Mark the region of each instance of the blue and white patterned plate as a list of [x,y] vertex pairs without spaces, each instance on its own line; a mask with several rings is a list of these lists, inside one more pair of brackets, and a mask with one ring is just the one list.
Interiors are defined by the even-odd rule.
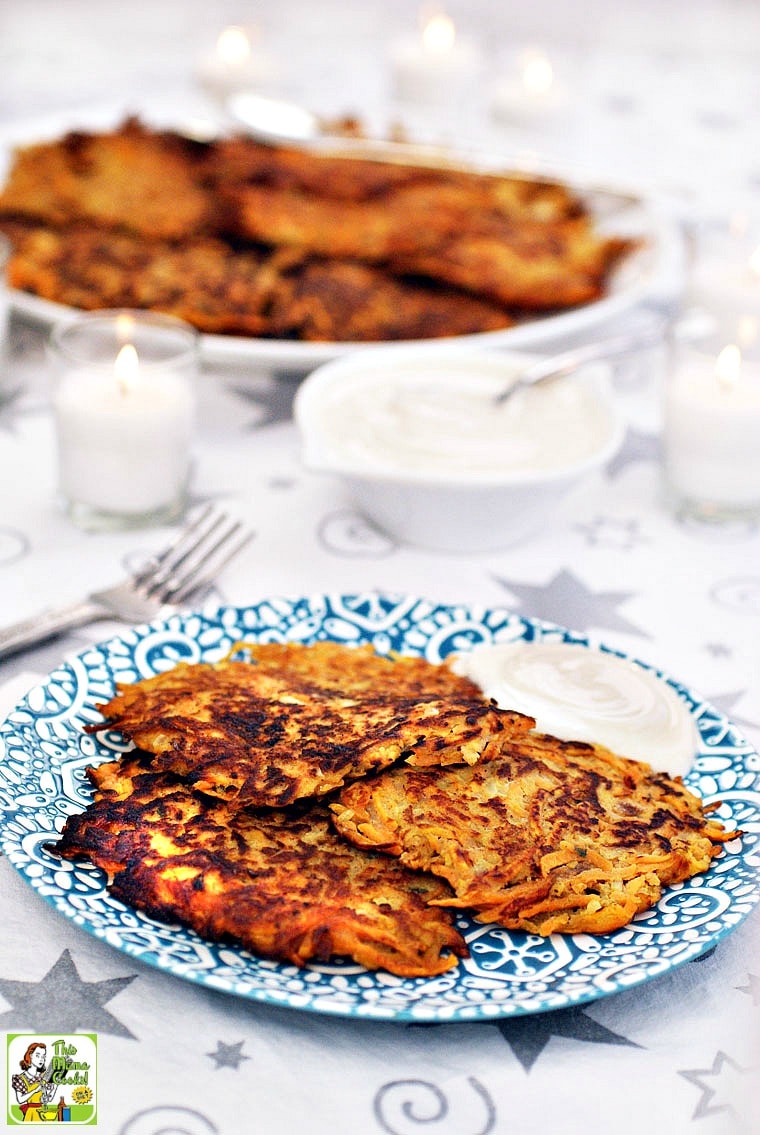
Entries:
[[421,655],[434,662],[480,643],[541,639],[587,643],[582,636],[502,610],[469,605],[447,606],[420,599],[371,593],[268,600],[246,608],[218,608],[135,629],[88,650],[59,667],[14,710],[0,730],[0,807],[4,813],[2,844],[9,860],[39,894],[77,925],[125,953],[179,977],[219,990],[274,1005],[369,1020],[474,1021],[538,1012],[586,1002],[645,982],[709,950],[744,919],[760,898],[760,757],[720,712],[662,674],[689,706],[701,738],[696,764],[685,781],[707,802],[720,800],[717,816],[730,828],[741,827],[745,837],[730,842],[705,875],[668,889],[658,905],[625,928],[603,936],[556,936],[547,939],[459,919],[472,955],[451,972],[429,979],[406,979],[344,963],[299,967],[260,959],[237,947],[210,943],[184,928],[160,923],[124,906],[108,894],[101,870],[60,860],[46,850],[70,813],[83,809],[91,798],[85,767],[112,758],[126,747],[116,734],[88,736],[82,726],[102,719],[94,706],[113,695],[115,681],[129,682],[163,671],[179,661],[216,661],[238,640],[311,642],[322,638]]

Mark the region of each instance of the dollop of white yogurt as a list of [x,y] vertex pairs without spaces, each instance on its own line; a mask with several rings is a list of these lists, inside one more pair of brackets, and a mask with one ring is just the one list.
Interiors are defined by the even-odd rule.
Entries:
[[472,359],[453,357],[437,362],[420,360],[390,368],[369,368],[359,376],[336,369],[325,381],[312,411],[318,422],[324,450],[336,465],[357,471],[392,472],[436,478],[455,476],[460,480],[529,476],[554,473],[591,460],[611,443],[618,427],[609,399],[603,395],[604,381],[598,371],[562,377],[550,383],[518,389],[504,403],[496,404],[496,395],[514,381],[515,365],[499,359]]
[[698,732],[686,703],[668,683],[649,670],[629,660],[578,644],[548,641],[520,642],[504,644],[485,644],[457,657],[452,669],[474,681],[501,708],[519,711],[535,718],[537,730],[563,739],[599,744],[624,757],[647,762],[656,770],[678,777],[689,771],[698,747]]

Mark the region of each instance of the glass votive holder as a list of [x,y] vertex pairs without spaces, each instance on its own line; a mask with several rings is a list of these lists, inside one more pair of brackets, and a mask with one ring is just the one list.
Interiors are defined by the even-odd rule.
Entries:
[[230,25],[220,31],[213,49],[198,62],[197,78],[206,92],[221,104],[237,93],[262,89],[273,84],[279,77],[279,69],[274,57],[264,48],[260,29],[252,25]]
[[448,106],[455,105],[462,98],[476,90],[482,73],[483,61],[479,48],[474,41],[460,34],[452,19],[443,11],[422,9],[419,15],[419,28],[417,34],[406,35],[393,42],[390,47],[391,77],[394,97],[404,104],[427,104],[442,103]]
[[79,526],[93,530],[133,528],[175,520],[185,507],[190,472],[200,340],[196,329],[176,318],[150,312],[121,310],[87,313],[62,322],[52,329],[48,347],[54,368],[52,402],[57,444],[59,489],[66,512]]
[[665,384],[663,424],[663,459],[667,495],[677,514],[706,522],[724,523],[760,520],[760,343],[745,325],[746,319],[730,324],[719,321],[706,332],[676,339]]
[[10,305],[7,284],[7,267],[11,252],[11,244],[4,235],[0,233],[0,381],[3,374],[8,351],[9,317]]
[[734,316],[760,316],[760,222],[757,217],[737,211],[723,221],[703,222],[694,235],[691,265],[687,282],[686,299],[688,305],[699,308],[721,320],[729,319]]

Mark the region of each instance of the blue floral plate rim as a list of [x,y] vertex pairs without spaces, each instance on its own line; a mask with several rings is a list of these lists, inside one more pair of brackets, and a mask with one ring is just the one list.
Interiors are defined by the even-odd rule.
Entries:
[[[565,628],[504,609],[472,603],[455,604],[375,591],[267,598],[249,606],[212,606],[127,630],[62,662],[14,708],[0,727],[0,810],[5,814],[0,842],[10,862],[37,894],[76,925],[125,954],[182,979],[232,995],[285,1008],[378,1021],[455,1022],[494,1020],[586,1003],[645,983],[709,951],[744,920],[760,899],[760,756],[722,712],[657,668]],[[628,658],[663,678],[687,703],[701,739],[696,761],[685,782],[707,800],[720,800],[719,819],[746,832],[742,840],[731,841],[705,874],[666,891],[656,907],[613,934],[537,937],[458,919],[472,954],[453,970],[436,978],[406,979],[347,963],[298,967],[259,958],[231,944],[207,942],[185,927],[160,923],[124,906],[107,893],[104,874],[91,866],[60,861],[44,845],[55,840],[69,812],[84,808],[91,793],[84,772],[86,765],[113,758],[125,747],[117,736],[84,734],[82,725],[101,719],[95,707],[113,692],[115,681],[133,681],[185,660],[216,661],[239,639],[310,642],[323,638],[422,655],[433,662],[482,642],[538,640],[573,642]]]

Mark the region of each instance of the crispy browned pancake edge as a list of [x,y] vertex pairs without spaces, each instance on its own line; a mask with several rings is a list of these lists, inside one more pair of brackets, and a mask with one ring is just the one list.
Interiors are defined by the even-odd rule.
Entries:
[[168,672],[120,688],[114,698],[99,706],[109,728],[118,730],[151,755],[155,770],[173,772],[198,789],[240,806],[287,806],[302,798],[325,796],[349,781],[403,760],[419,766],[478,761],[503,732],[524,732],[534,725],[533,719],[494,708],[470,681],[420,659],[410,662],[389,662],[371,652],[317,644],[275,654],[261,652],[262,663],[229,660],[214,664],[180,664]]
[[332,806],[337,830],[360,846],[379,848],[417,869],[430,871],[446,879],[457,893],[456,905],[473,910],[477,919],[532,933],[602,933],[621,927],[658,901],[664,887],[705,871],[730,835],[704,811],[701,801],[679,781],[653,771],[648,765],[619,757],[599,747],[559,741],[552,737],[527,735],[502,741],[500,754],[474,766],[422,770],[400,767],[346,787]]
[[323,806],[291,813],[230,810],[224,803],[206,798],[170,776],[149,772],[140,756],[133,754],[88,771],[96,790],[94,801],[84,812],[70,817],[54,850],[67,859],[85,858],[109,873],[109,889],[115,897],[157,919],[185,924],[212,941],[232,940],[262,956],[300,965],[347,956],[372,971],[381,968],[401,976],[433,976],[449,969],[468,952],[450,913],[432,903],[449,893],[445,882],[409,870],[389,857],[355,848],[335,833]]

